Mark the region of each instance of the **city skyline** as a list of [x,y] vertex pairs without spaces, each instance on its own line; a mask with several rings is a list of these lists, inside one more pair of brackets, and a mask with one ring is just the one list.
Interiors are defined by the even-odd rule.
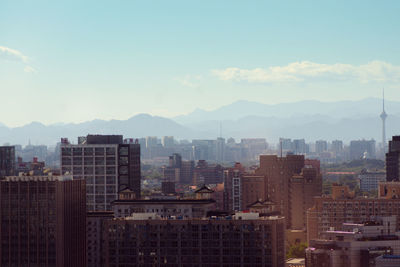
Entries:
[[370,1],[329,3],[293,2],[289,8],[282,4],[268,2],[249,4],[234,2],[217,2],[188,3],[180,1],[145,3],[134,2],[124,3],[75,2],[55,3],[44,1],[23,4],[6,1],[1,4],[0,15],[0,86],[0,93],[7,95],[7,101],[0,106],[0,112],[5,113],[12,109],[13,113],[0,121],[6,125],[19,126],[35,120],[47,124],[59,122],[80,122],[95,119],[126,119],[140,112],[170,117],[191,112],[196,108],[209,110],[243,99],[270,104],[293,102],[307,99],[325,101],[352,100],[380,96],[379,88],[385,87],[388,100],[400,100],[397,94],[400,73],[399,40],[397,15],[400,4],[391,0],[384,5]]

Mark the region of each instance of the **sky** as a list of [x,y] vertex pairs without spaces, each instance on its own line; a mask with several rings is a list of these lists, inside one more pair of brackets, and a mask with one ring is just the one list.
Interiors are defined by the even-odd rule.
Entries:
[[46,124],[89,121],[95,119],[126,119],[140,113],[146,113],[167,117],[188,113],[197,108],[210,110],[240,100],[255,101],[268,104],[306,100],[335,101],[380,97],[382,86],[388,99],[400,102],[400,1],[215,1],[133,1],[74,1],[36,1],[0,0],[0,122],[13,127],[36,121]]

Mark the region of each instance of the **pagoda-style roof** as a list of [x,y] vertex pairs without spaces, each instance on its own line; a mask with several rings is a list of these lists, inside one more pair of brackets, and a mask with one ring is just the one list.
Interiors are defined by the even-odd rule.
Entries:
[[274,205],[275,205],[275,203],[269,200],[268,199],[263,201],[260,199],[258,199],[258,200],[252,203],[247,206],[249,208],[255,208],[260,207],[260,208],[269,206]]
[[215,192],[208,187],[209,186],[203,185],[202,187],[195,191],[196,194],[201,193],[199,194],[206,193],[211,193]]

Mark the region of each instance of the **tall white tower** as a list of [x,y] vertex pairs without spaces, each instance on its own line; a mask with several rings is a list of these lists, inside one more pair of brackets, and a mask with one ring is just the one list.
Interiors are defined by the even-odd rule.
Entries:
[[386,137],[385,122],[388,115],[387,115],[385,111],[384,98],[384,88],[383,90],[383,99],[382,97],[383,110],[381,114],[380,113],[380,117],[382,120],[382,138],[383,150],[385,154],[387,150]]

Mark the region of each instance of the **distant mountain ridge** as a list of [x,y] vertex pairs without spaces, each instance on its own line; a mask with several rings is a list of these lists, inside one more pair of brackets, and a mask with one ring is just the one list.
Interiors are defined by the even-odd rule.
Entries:
[[[284,103],[272,105],[242,100],[221,107],[213,110],[208,111],[197,109],[188,114],[172,118],[179,123],[186,124],[209,120],[226,120],[239,119],[248,116],[279,117],[293,117],[313,115],[325,115],[334,118],[361,117],[379,115],[382,110],[382,99],[376,98],[368,98],[358,101],[346,101],[324,102],[313,100],[309,100],[290,103]],[[389,114],[400,114],[400,102],[390,101],[385,101],[386,112]]]
[[[29,140],[35,145],[39,144],[54,145],[63,137],[68,137],[71,141],[76,142],[76,137],[91,134],[122,134],[126,137],[137,138],[148,136],[173,136],[177,139],[214,139],[220,135],[220,126],[222,126],[222,136],[226,138],[233,137],[238,141],[242,138],[261,137],[267,138],[268,142],[277,143],[280,137],[297,138],[305,138],[307,142],[322,139],[329,140],[338,139],[347,141],[364,138],[368,139],[373,138],[379,142],[381,141],[381,121],[379,117],[382,107],[382,100],[377,98],[369,98],[358,101],[319,102],[314,100],[270,105],[247,101],[240,101],[209,111],[197,109],[191,113],[173,118],[167,118],[145,114],[138,114],[126,120],[102,120],[98,119],[81,123],[56,123],[47,126],[39,122],[34,122],[20,127],[10,128],[0,123],[0,144],[6,143],[15,144],[27,144]],[[400,134],[400,102],[388,101],[384,103],[388,114],[387,125],[387,138],[396,134]]]

